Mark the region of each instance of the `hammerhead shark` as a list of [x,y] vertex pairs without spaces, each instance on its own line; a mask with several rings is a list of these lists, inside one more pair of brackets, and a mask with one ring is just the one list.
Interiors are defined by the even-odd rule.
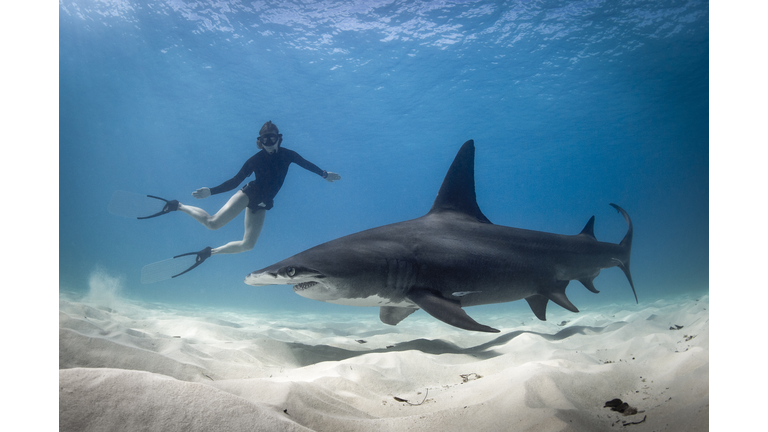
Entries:
[[632,222],[627,212],[617,205],[611,204],[626,220],[629,230],[619,244],[598,241],[594,234],[594,215],[578,235],[564,235],[493,225],[481,211],[476,200],[474,173],[475,141],[469,140],[463,144],[447,173],[430,211],[422,217],[366,230],[323,243],[265,268],[249,273],[244,282],[254,286],[289,284],[297,294],[310,299],[345,305],[380,307],[380,319],[384,324],[395,325],[420,308],[437,319],[456,327],[470,331],[495,332],[500,330],[475,322],[462,308],[469,306],[526,300],[537,318],[546,321],[546,310],[549,300],[573,313],[579,311],[566,296],[565,289],[571,280],[579,280],[590,292],[599,293],[593,282],[602,269],[618,266],[624,273],[638,302],[630,271],[630,256],[633,233]]

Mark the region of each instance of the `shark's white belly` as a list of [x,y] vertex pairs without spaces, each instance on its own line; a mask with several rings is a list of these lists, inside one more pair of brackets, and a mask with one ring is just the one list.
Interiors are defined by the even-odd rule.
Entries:
[[385,297],[374,295],[368,297],[354,298],[331,298],[321,295],[317,295],[321,293],[305,290],[303,291],[296,291],[297,294],[310,299],[336,304],[349,306],[372,307],[389,306],[394,307],[419,308],[414,303],[408,300],[405,300],[397,302]]

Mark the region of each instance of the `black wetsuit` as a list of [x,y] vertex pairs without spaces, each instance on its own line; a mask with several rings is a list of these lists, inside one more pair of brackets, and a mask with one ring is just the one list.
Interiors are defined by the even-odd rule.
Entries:
[[[255,174],[255,180],[248,183],[241,189],[249,198],[248,208],[254,211],[261,209],[270,210],[273,206],[273,201],[284,182],[290,164],[295,163],[305,169],[324,177],[325,172],[312,163],[306,160],[296,152],[281,146],[276,154],[270,154],[263,149],[247,160],[241,169],[234,177],[218,186],[210,189],[212,195],[228,192],[236,188],[242,181],[253,173]],[[264,206],[259,206],[260,202]]]

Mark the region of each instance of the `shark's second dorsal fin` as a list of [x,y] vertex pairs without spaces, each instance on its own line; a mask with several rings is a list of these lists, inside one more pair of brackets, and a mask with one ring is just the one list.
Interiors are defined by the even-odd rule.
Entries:
[[481,211],[477,203],[476,198],[474,175],[474,140],[469,140],[461,147],[446,175],[429,214],[447,211],[459,212],[473,217],[483,223],[491,223]]

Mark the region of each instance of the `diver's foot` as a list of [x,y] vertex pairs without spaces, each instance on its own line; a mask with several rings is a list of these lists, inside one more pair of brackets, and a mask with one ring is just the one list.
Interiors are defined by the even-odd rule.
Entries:
[[171,277],[173,278],[177,277],[190,271],[198,266],[204,262],[208,258],[212,255],[212,247],[207,247],[202,250],[198,252],[192,252],[179,255],[173,257],[174,259],[185,256],[196,255],[195,262],[192,266],[180,273]]
[[199,252],[197,252],[197,256],[196,261],[197,263],[201,263],[211,256],[212,254],[212,249],[211,247],[207,247],[205,248]]
[[167,200],[163,198],[157,197],[158,196],[147,195],[147,197],[166,202],[162,209],[158,212],[149,216],[145,216],[137,217],[137,219],[148,219],[164,215],[172,211],[178,210],[180,203],[176,200]]
[[162,212],[163,214],[168,213],[172,211],[177,211],[180,204],[178,200],[169,200],[171,201],[167,201],[167,202],[163,208]]

